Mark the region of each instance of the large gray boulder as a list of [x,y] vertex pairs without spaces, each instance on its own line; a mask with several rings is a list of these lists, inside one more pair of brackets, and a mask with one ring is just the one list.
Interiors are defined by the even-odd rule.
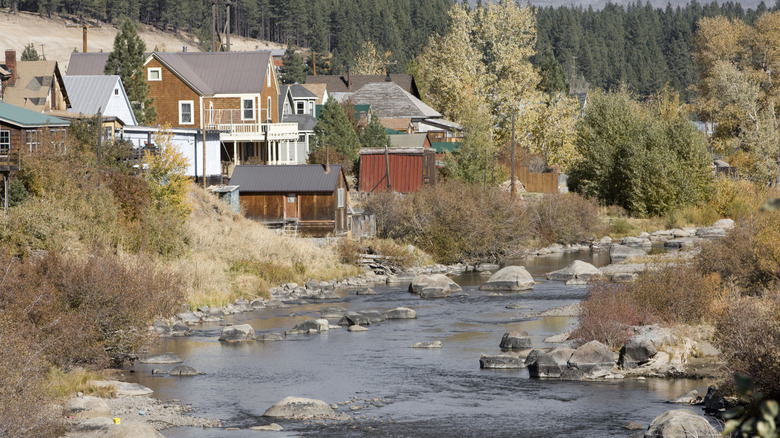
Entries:
[[643,436],[646,438],[711,438],[722,436],[714,427],[710,425],[707,419],[692,412],[686,409],[679,409],[665,412],[654,419]]
[[516,354],[511,354],[487,355],[483,354],[480,358],[480,368],[495,369],[516,369],[525,368],[525,360],[523,357]]
[[412,309],[403,307],[399,307],[397,308],[391,309],[385,312],[383,315],[384,318],[389,320],[392,319],[416,319],[417,317],[416,311]]
[[512,331],[504,334],[500,343],[500,349],[511,349],[516,350],[531,349],[531,340],[527,333],[523,331]]
[[462,291],[462,288],[451,279],[445,275],[441,274],[434,274],[427,277],[427,281],[424,286],[420,289],[419,293],[421,298],[431,299],[432,298],[444,298],[448,297],[453,293]]
[[597,378],[605,376],[612,373],[615,363],[613,352],[605,345],[595,340],[587,343],[577,348],[569,359],[567,366],[580,370],[585,378]]
[[734,220],[727,218],[723,219],[722,219],[715,221],[712,225],[712,227],[722,228],[726,230],[728,230],[733,229],[736,225]]
[[171,370],[170,373],[171,376],[195,376],[204,374],[189,366],[182,365],[178,365]]
[[559,347],[547,352],[541,352],[537,350],[532,351],[528,356],[526,360],[526,366],[528,369],[530,377],[535,378],[560,378],[563,373],[568,369],[568,362],[575,350],[564,347]]
[[139,396],[153,394],[153,390],[137,383],[132,383],[113,380],[88,380],[86,385],[101,388],[113,388],[114,393],[117,397],[126,396]]
[[602,276],[601,271],[592,264],[578,260],[574,260],[571,264],[564,268],[556,271],[550,272],[547,276],[547,280],[558,281],[565,281],[567,285],[576,284],[587,284],[591,279]]
[[532,277],[524,267],[520,266],[508,266],[494,273],[480,288],[480,290],[487,291],[521,291],[533,288],[534,282]]
[[263,415],[267,417],[271,417],[291,419],[326,419],[336,417],[335,413],[331,407],[324,401],[313,399],[289,396],[278,402],[268,409]]
[[66,416],[72,416],[76,419],[81,420],[109,416],[111,415],[111,410],[109,405],[105,399],[92,396],[84,396],[70,399],[66,402],[63,408],[63,414]]
[[301,334],[314,334],[329,331],[329,324],[327,319],[312,319],[296,325],[293,329],[286,332],[286,334],[292,335]]
[[611,263],[619,263],[632,258],[637,258],[646,256],[646,252],[641,249],[627,246],[623,245],[612,245],[610,249],[610,257]]
[[652,242],[648,238],[644,237],[626,237],[621,240],[621,245],[637,248],[641,248],[645,247],[648,248],[652,246]]
[[371,320],[370,316],[364,314],[360,312],[346,312],[339,321],[338,325],[346,326],[359,325],[365,326],[366,325],[370,325],[372,321]]
[[652,360],[663,346],[675,343],[675,336],[669,329],[656,326],[644,326],[635,329],[639,332],[628,340],[623,346],[620,351],[619,364],[625,371],[642,365]]
[[233,342],[252,341],[256,339],[256,335],[252,326],[248,324],[242,324],[240,325],[230,326],[224,327],[218,340],[224,342]]

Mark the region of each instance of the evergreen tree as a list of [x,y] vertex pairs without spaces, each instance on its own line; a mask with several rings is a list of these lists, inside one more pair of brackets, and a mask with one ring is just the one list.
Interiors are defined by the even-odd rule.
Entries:
[[561,66],[555,58],[551,50],[547,49],[542,56],[538,66],[541,79],[538,86],[539,90],[551,94],[555,94],[561,92],[568,93],[570,87],[566,82],[566,76]]
[[379,117],[373,116],[370,121],[363,129],[359,136],[361,146],[367,148],[382,148],[386,146],[390,147],[390,138],[385,127],[379,122]]
[[291,39],[290,40],[282,60],[282,72],[281,79],[284,84],[301,83],[305,83],[306,76],[305,65],[300,55],[296,51]]
[[29,43],[25,48],[21,56],[21,61],[36,61],[40,60],[40,58],[35,47],[33,43]]
[[312,147],[312,151],[315,152],[326,147],[336,151],[355,162],[358,158],[360,143],[359,139],[352,126],[340,103],[331,97],[322,108],[322,112],[314,129],[314,135]]
[[138,123],[148,125],[154,122],[157,114],[153,104],[153,99],[148,97],[149,89],[143,69],[146,46],[143,40],[139,37],[136,26],[131,20],[125,19],[122,23],[120,31],[115,38],[114,49],[109,55],[105,68],[105,74],[112,75],[119,75],[126,90]]

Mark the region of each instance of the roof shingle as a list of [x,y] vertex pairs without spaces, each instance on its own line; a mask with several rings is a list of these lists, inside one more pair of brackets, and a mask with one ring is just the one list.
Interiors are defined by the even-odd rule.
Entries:
[[330,165],[330,172],[326,174],[324,170],[324,165],[315,164],[310,165],[240,165],[235,167],[229,185],[239,185],[239,193],[253,192],[270,193],[310,193],[323,192],[330,193],[335,190],[341,173],[341,165]]

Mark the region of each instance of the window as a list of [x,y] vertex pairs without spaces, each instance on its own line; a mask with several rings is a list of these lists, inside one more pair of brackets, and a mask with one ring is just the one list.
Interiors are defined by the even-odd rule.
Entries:
[[269,61],[267,72],[267,86],[270,87],[271,85],[271,76],[272,72],[271,69],[271,65]]
[[148,71],[148,81],[161,81],[161,68],[157,67],[159,68],[149,68]]
[[305,102],[297,102],[296,107],[297,105],[296,114],[304,114],[305,106]]
[[288,195],[287,198],[287,202],[290,203],[295,203],[296,201],[296,196],[294,195]]
[[272,122],[271,111],[271,106],[272,100],[270,96],[267,99],[267,122]]
[[120,89],[116,88],[114,90],[114,96],[119,96],[119,90]]
[[242,120],[255,120],[255,102],[254,98],[242,98]]
[[337,191],[337,208],[343,208],[345,207],[344,188],[338,188]]
[[193,117],[193,101],[179,101],[179,124],[194,124]]
[[39,132],[36,130],[25,130],[25,141],[28,148],[30,152],[37,151],[39,146]]
[[309,102],[309,115],[314,116],[314,102]]
[[9,155],[10,151],[10,130],[0,130],[0,156],[5,156]]
[[304,143],[306,141],[306,137],[305,134],[300,134],[298,140],[299,143]]

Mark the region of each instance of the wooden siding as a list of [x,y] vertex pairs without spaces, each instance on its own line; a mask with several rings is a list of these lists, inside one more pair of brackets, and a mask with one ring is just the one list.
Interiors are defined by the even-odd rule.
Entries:
[[517,166],[516,169],[517,174],[516,178],[522,183],[527,192],[544,193],[559,193],[558,180],[559,182],[559,173],[555,172],[545,173],[532,173],[526,166]]
[[[389,153],[390,181],[391,189],[396,192],[407,193],[416,192],[424,185],[435,185],[435,151],[427,150],[423,153],[411,154]],[[360,156],[360,191],[367,192],[373,191],[375,192],[386,191],[387,182],[381,179],[386,175],[385,154],[365,154]]]
[[19,159],[21,146],[25,144],[23,133],[19,128],[0,122],[0,130],[10,130],[10,149],[8,154],[4,156],[0,156],[0,171],[5,172],[19,169]]
[[271,222],[284,220],[284,213],[283,208],[285,200],[284,195],[278,194],[248,193],[240,193],[239,199],[241,210],[245,212],[246,217],[263,221],[267,221]]
[[[157,112],[157,123],[162,124],[170,124],[171,127],[194,128],[199,128],[200,124],[199,95],[172,72],[165,67],[156,59],[153,58],[145,65],[143,73],[148,80],[148,72],[150,68],[161,68],[161,81],[147,81],[150,87],[149,96],[154,99],[153,104]],[[190,100],[193,102],[193,124],[179,124],[179,101],[187,101]]]

